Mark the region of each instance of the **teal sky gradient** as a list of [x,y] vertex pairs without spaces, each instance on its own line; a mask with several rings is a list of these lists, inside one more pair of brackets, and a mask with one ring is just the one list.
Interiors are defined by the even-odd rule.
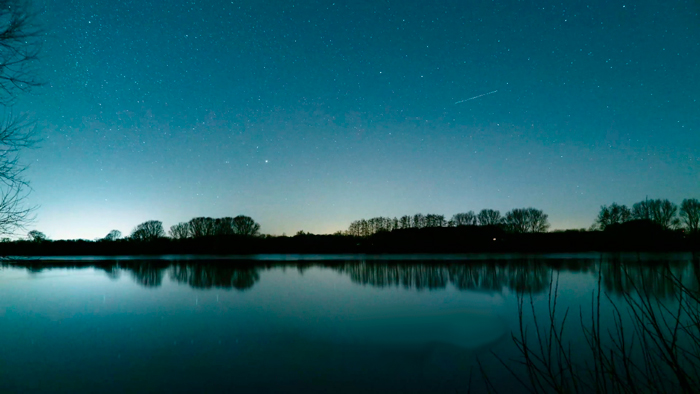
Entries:
[[[588,228],[601,205],[616,202],[630,204],[645,198],[668,198],[679,204],[683,198],[700,197],[700,5],[695,1],[610,1],[591,4],[547,1],[297,1],[35,1],[47,38],[38,68],[47,85],[21,98],[16,110],[30,113],[43,140],[39,149],[24,154],[33,190],[28,202],[39,205],[35,227],[53,238],[98,238],[117,228],[127,235],[140,222],[157,218],[167,226],[196,217],[249,215],[261,224],[263,233],[292,234],[300,230],[323,233],[345,229],[353,219],[421,213],[451,214],[485,208],[502,210],[533,205],[549,214],[553,228]],[[498,92],[459,104],[455,102],[494,91]]]

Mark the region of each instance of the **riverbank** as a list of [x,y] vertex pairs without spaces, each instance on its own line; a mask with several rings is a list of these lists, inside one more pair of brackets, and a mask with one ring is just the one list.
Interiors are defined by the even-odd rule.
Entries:
[[571,231],[517,234],[504,232],[500,227],[462,226],[451,228],[431,228],[399,230],[378,233],[368,237],[359,237],[347,235],[320,235],[301,233],[293,237],[281,236],[217,236],[180,239],[160,238],[148,241],[127,239],[90,241],[86,240],[67,240],[17,241],[0,243],[0,256],[92,256],[143,255],[204,255],[321,254],[371,255],[404,254],[528,253],[640,252],[700,252],[700,235],[691,236],[678,231]]

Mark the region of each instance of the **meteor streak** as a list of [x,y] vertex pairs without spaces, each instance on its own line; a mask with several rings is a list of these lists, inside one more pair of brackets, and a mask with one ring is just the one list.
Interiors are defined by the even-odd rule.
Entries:
[[472,100],[488,95],[498,92],[498,90],[494,90],[494,91],[479,95],[475,96],[474,97],[459,101],[458,101],[454,104],[459,104],[464,102]]

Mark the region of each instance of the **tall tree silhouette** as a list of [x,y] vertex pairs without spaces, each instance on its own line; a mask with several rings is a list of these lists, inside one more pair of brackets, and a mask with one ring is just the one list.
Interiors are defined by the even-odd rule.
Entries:
[[684,199],[681,204],[680,211],[680,217],[683,224],[686,230],[691,233],[696,233],[700,231],[700,200],[692,198],[694,199]]
[[189,223],[183,222],[174,225],[170,227],[169,232],[169,236],[174,239],[182,239],[189,238],[191,235]]
[[222,218],[215,219],[214,223],[215,229],[214,233],[217,235],[222,236],[232,235],[236,234],[236,227],[235,222],[233,217],[226,217]]
[[48,238],[43,232],[36,230],[32,230],[28,232],[27,237],[30,241],[37,242],[39,242],[48,240]]
[[[6,108],[12,107],[18,94],[27,92],[40,84],[35,77],[33,66],[40,48],[40,34],[33,22],[33,17],[28,2],[20,0],[0,0],[0,105]],[[20,163],[18,154],[21,150],[32,146],[35,142],[32,134],[32,130],[25,117],[8,115],[0,120],[0,233],[6,234],[13,233],[29,222],[32,209],[25,207],[23,203],[28,191],[28,182],[23,176],[25,167]]]
[[123,236],[122,235],[121,231],[117,230],[111,230],[103,239],[103,240],[108,241],[114,241],[121,238]]
[[632,212],[626,205],[618,205],[617,203],[613,203],[609,206],[602,206],[593,226],[596,229],[604,230],[609,226],[613,224],[618,224],[626,222],[632,219]]
[[482,226],[493,225],[497,225],[502,224],[503,220],[500,211],[496,210],[488,209],[482,209],[477,216],[477,220],[478,224]]
[[192,219],[188,222],[190,234],[190,236],[196,238],[214,235],[215,233],[215,222],[213,218],[207,217],[197,217]]
[[506,213],[505,220],[506,225],[509,231],[516,233],[531,233],[546,232],[549,227],[548,216],[543,211],[532,208],[523,208],[521,209],[514,209]]
[[446,220],[444,215],[433,214],[429,214],[425,216],[425,227],[445,227],[447,224]]
[[421,228],[426,227],[426,219],[425,215],[418,213],[413,216],[412,223],[412,227],[415,228]]
[[260,229],[260,225],[251,218],[243,215],[239,215],[233,219],[233,223],[235,227],[235,233],[239,235],[244,235],[253,236],[258,235]]
[[477,222],[477,217],[473,211],[470,211],[465,213],[458,213],[454,215],[451,220],[455,226],[466,225],[476,225],[478,221]]
[[660,199],[648,200],[648,199],[634,204],[632,210],[632,214],[635,219],[650,220],[660,225],[665,229],[670,229],[680,226],[680,221],[676,216],[678,209],[677,205],[666,199]]
[[162,221],[153,220],[142,223],[135,227],[130,236],[131,239],[144,241],[148,241],[157,239],[165,236],[165,232],[162,225]]

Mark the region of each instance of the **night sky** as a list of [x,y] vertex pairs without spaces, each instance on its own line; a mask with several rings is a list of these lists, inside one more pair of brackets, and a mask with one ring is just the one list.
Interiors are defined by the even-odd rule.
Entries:
[[40,22],[47,34],[39,65],[39,77],[47,84],[22,97],[15,110],[29,112],[43,141],[39,148],[23,154],[33,191],[27,203],[39,205],[35,227],[53,238],[101,238],[114,228],[128,234],[138,223],[155,218],[168,226],[198,216],[251,216],[262,225],[262,233],[291,235],[300,230],[323,234],[345,229],[353,219],[421,213],[451,214],[485,208],[502,210],[531,206],[545,210],[554,229],[590,227],[601,205],[614,202],[630,204],[645,198],[667,198],[675,202],[700,195],[700,3],[696,1],[489,1],[441,0],[171,1],[35,0]]

